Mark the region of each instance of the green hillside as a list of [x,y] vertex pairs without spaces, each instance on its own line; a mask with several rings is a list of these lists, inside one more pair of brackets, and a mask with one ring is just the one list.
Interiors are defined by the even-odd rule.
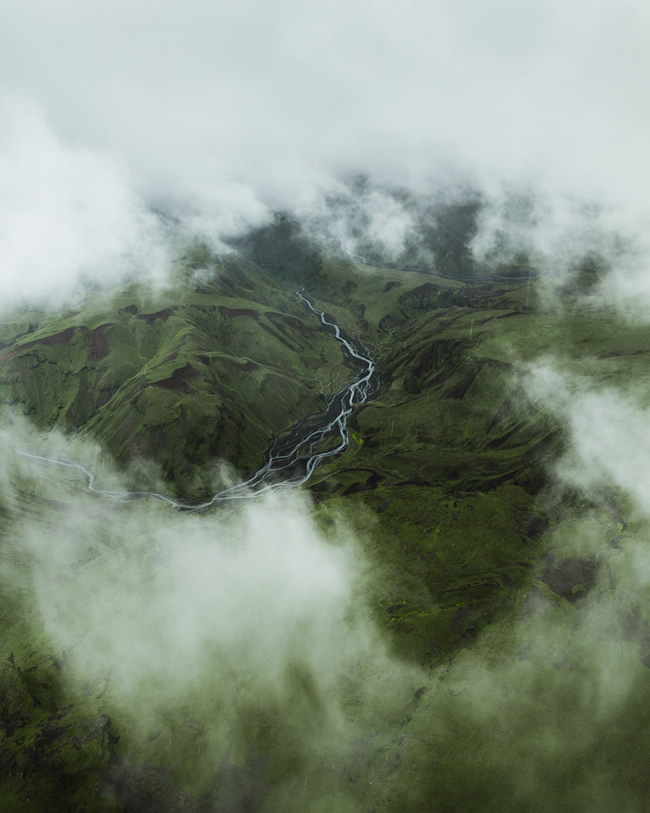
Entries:
[[141,459],[155,462],[171,492],[199,499],[211,493],[212,463],[224,460],[242,474],[257,469],[273,436],[306,414],[322,408],[324,398],[348,379],[339,347],[320,332],[318,323],[311,319],[289,285],[280,286],[262,271],[230,259],[208,269],[198,281],[191,273],[175,289],[152,292],[133,285],[113,295],[98,297],[65,314],[10,314],[4,327],[0,363],[0,400],[29,416],[37,427],[80,431],[93,437],[122,465]]
[[[315,258],[301,241],[297,248],[310,257],[308,295],[352,337],[361,339],[378,365],[380,392],[350,416],[351,448],[317,469],[305,490],[309,502],[268,504],[268,515],[244,508],[184,517],[159,504],[115,505],[89,493],[78,473],[20,458],[4,435],[5,485],[0,499],[2,648],[0,739],[0,808],[8,810],[377,811],[645,811],[650,792],[647,770],[650,644],[650,611],[646,582],[636,574],[649,523],[617,484],[586,490],[556,468],[573,447],[567,420],[530,382],[550,357],[576,392],[625,399],[650,367],[650,333],[645,326],[627,322],[580,283],[463,281],[363,265],[326,255]],[[261,232],[243,260],[208,258],[207,267],[182,269],[175,287],[151,293],[133,285],[62,314],[27,312],[6,315],[0,334],[0,400],[9,414],[24,414],[37,430],[61,429],[73,450],[90,439],[109,455],[82,462],[110,476],[109,456],[131,485],[199,499],[212,492],[222,461],[242,476],[258,468],[274,435],[321,407],[356,371],[281,277],[281,261],[274,253],[267,269],[257,263],[270,237]],[[292,537],[321,540],[310,549],[308,573],[337,572],[350,536],[357,540],[342,572],[355,574],[348,594],[335,578],[306,619],[295,614],[290,577]],[[245,586],[220,605],[219,588],[192,581],[203,604],[185,617],[191,594],[162,600],[195,545],[207,565],[220,547],[230,551],[213,572]],[[140,651],[157,653],[158,618],[138,619],[148,606],[184,608],[177,644],[151,676]],[[115,630],[146,629],[148,639],[125,648],[119,662],[84,660],[86,651],[112,650]],[[244,528],[272,541],[270,554],[252,546],[250,586],[235,564]],[[320,596],[317,578],[296,606]],[[33,541],[50,534],[57,554]],[[210,635],[196,633],[208,615]]]

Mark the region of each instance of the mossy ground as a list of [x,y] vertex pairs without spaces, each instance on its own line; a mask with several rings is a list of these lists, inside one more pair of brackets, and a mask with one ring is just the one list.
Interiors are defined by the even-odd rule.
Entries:
[[154,462],[174,493],[202,499],[214,489],[212,464],[223,459],[243,475],[258,468],[274,434],[306,414],[322,408],[326,396],[350,380],[339,347],[325,336],[288,286],[274,286],[260,270],[248,288],[245,267],[218,267],[209,279],[153,294],[133,286],[108,299],[102,296],[65,315],[31,314],[31,329],[26,333],[19,315],[8,318],[0,384],[0,401],[30,416],[37,427],[81,431],[97,439],[116,461],[125,464],[140,458]]
[[[583,387],[615,386],[622,393],[635,389],[650,365],[648,329],[622,323],[612,309],[563,297],[552,309],[532,285],[472,284],[333,261],[325,262],[314,301],[369,346],[378,361],[382,392],[351,417],[352,444],[346,454],[318,469],[310,484],[316,520],[326,533],[342,522],[355,529],[367,565],[362,597],[398,668],[394,684],[364,704],[361,677],[339,687],[347,734],[318,754],[319,710],[308,677],[297,669],[281,702],[246,708],[246,691],[222,694],[207,680],[169,709],[164,726],[121,713],[107,676],[90,671],[83,682],[43,634],[42,609],[32,602],[28,554],[12,542],[12,531],[27,516],[46,523],[51,512],[80,510],[93,499],[73,473],[63,481],[54,472],[49,493],[34,493],[29,478],[14,484],[18,497],[0,511],[4,581],[2,592],[2,809],[157,810],[250,810],[513,811],[642,811],[648,808],[650,605],[625,591],[633,546],[647,539],[647,523],[631,520],[622,494],[591,504],[578,494],[553,494],[549,467],[566,442],[559,420],[538,404],[523,383],[531,363],[553,354]],[[320,394],[334,391],[350,376],[335,345],[283,287],[254,267],[222,268],[217,280],[147,302],[136,288],[62,318],[18,313],[3,329],[2,399],[29,412],[38,426],[85,427],[120,461],[136,453],[156,459],[172,491],[207,489],[210,462],[220,456],[244,471],[258,463],[272,435],[318,405]],[[213,733],[213,721],[230,717],[244,725],[248,750],[234,752]],[[70,587],[106,565],[97,546],[70,576]],[[215,748],[211,773],[198,768],[200,749]]]

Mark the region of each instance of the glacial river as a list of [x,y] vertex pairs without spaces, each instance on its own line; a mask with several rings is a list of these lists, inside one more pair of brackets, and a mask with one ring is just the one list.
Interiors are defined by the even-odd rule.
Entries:
[[251,499],[267,492],[300,486],[308,481],[316,467],[323,461],[345,451],[349,445],[348,419],[354,407],[367,401],[377,393],[378,379],[374,363],[363,346],[346,335],[331,316],[317,309],[300,289],[296,294],[310,311],[319,318],[324,330],[340,343],[347,356],[361,370],[353,380],[330,398],[324,412],[310,414],[275,437],[260,468],[244,481],[215,494],[208,501],[201,503],[184,498],[174,498],[156,492],[111,490],[100,487],[95,474],[79,463],[68,458],[22,449],[17,452],[26,457],[77,471],[85,477],[89,490],[104,497],[121,502],[149,499],[162,501],[182,512],[195,512],[232,501]]

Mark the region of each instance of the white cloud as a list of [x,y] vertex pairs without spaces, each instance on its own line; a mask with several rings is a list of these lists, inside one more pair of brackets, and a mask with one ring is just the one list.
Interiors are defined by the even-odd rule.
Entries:
[[155,221],[133,191],[128,174],[120,161],[99,152],[63,144],[34,105],[18,97],[5,102],[0,111],[0,253],[2,305],[17,303],[23,297],[52,304],[61,302],[77,291],[83,280],[111,282],[142,267],[155,274],[163,260]]
[[650,519],[650,402],[644,388],[627,388],[603,385],[596,387],[585,385],[584,379],[572,377],[570,365],[549,359],[538,359],[528,379],[529,391],[548,408],[567,430],[568,450],[557,462],[556,473],[561,481],[579,487],[584,493],[593,494],[603,487],[614,488],[629,499],[637,515]]
[[[97,448],[77,438],[67,439],[54,432],[42,435],[17,418],[0,430],[2,507],[21,505],[27,494],[58,500],[59,510],[16,512],[0,572],[35,625],[33,632],[21,626],[11,646],[32,649],[34,635],[43,654],[64,653],[61,676],[67,696],[87,698],[90,686],[99,686],[93,707],[112,715],[128,750],[156,731],[172,744],[174,762],[201,741],[201,751],[187,767],[188,776],[214,773],[224,753],[249,755],[259,749],[257,722],[298,760],[279,781],[314,770],[332,771],[331,765],[344,764],[350,747],[377,726],[377,714],[386,725],[403,714],[423,676],[417,668],[395,662],[369,612],[365,596],[366,562],[350,529],[331,515],[327,532],[315,521],[309,503],[298,493],[275,494],[202,515],[178,514],[154,501],[122,505],[90,496],[76,472],[15,454],[16,445],[50,449],[66,457],[97,461]],[[119,489],[119,475],[104,472]]]
[[[635,227],[649,212],[639,178],[646,161],[647,111],[642,103],[649,60],[644,34],[650,13],[641,1],[567,4],[543,0],[525,4],[412,0],[398,5],[358,0],[320,5],[252,0],[234,5],[191,2],[84,4],[77,0],[52,5],[34,0],[26,0],[5,12],[0,46],[4,89],[26,95],[43,111],[62,151],[78,163],[82,152],[108,188],[123,188],[103,215],[112,228],[118,211],[127,213],[131,194],[191,213],[191,222],[212,237],[264,218],[268,207],[317,208],[320,195],[336,188],[338,178],[353,173],[370,173],[375,179],[429,192],[464,176],[498,200],[503,184],[541,188],[544,201],[551,203],[550,222],[540,241],[572,238],[571,220],[581,201],[596,201]],[[46,161],[60,162],[60,155],[42,140],[32,145]],[[405,213],[397,211],[387,233],[398,232]],[[48,170],[51,183],[61,177]],[[97,251],[111,252],[100,242]]]

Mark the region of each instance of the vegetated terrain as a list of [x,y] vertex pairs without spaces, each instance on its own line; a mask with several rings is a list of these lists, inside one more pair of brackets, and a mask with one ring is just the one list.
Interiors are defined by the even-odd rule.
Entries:
[[121,465],[140,460],[155,461],[169,488],[179,494],[201,498],[211,492],[209,464],[222,459],[243,473],[256,469],[273,436],[304,415],[321,407],[326,397],[348,378],[339,349],[319,328],[295,295],[295,287],[280,285],[258,268],[253,271],[244,264],[230,259],[214,268],[186,272],[191,279],[179,289],[155,294],[132,285],[114,295],[100,296],[65,314],[18,313],[3,328],[1,358],[0,399],[31,418],[37,427],[80,430],[97,439]]
[[[340,717],[328,742],[329,708],[310,673],[297,665],[285,674],[286,691],[249,704],[239,681],[255,695],[256,674],[215,680],[208,673],[157,717],[121,705],[109,673],[89,664],[85,682],[47,635],[47,602],[34,600],[29,557],[18,531],[25,520],[47,529],[98,503],[75,473],[22,471],[11,499],[1,496],[3,652],[1,678],[0,806],[7,810],[149,810],[570,811],[648,810],[650,630],[647,601],[628,590],[626,547],[644,539],[647,528],[615,489],[592,495],[556,483],[553,464],[566,450],[566,428],[525,383],[530,367],[560,351],[565,371],[592,392],[609,385],[624,393],[650,365],[649,331],[622,323],[613,311],[566,284],[540,297],[540,284],[453,280],[419,272],[355,265],[341,256],[320,256],[309,267],[308,292],[314,302],[369,348],[379,367],[380,394],[352,414],[350,450],[318,469],[309,484],[315,526],[334,539],[340,524],[355,531],[367,569],[361,601],[391,660],[378,667],[361,646],[354,667],[328,687]],[[139,486],[152,475],[127,463],[153,460],[168,492],[200,499],[214,488],[216,463],[223,459],[243,475],[259,466],[273,435],[307,414],[354,375],[354,369],[282,279],[282,258],[264,270],[249,250],[249,260],[190,261],[176,287],[152,295],[132,286],[63,314],[19,313],[7,317],[0,336],[0,400],[44,430],[53,427],[95,439]],[[111,561],[155,572],[157,557],[149,542],[101,538],[89,538],[84,555],[50,577],[65,580],[71,594],[110,578],[116,606],[127,599],[129,581],[121,582]],[[106,524],[145,509],[134,505],[106,507]],[[233,716],[238,733],[236,745],[219,727]],[[216,519],[229,528],[237,511]],[[170,512],[169,523],[180,530],[182,519]]]

